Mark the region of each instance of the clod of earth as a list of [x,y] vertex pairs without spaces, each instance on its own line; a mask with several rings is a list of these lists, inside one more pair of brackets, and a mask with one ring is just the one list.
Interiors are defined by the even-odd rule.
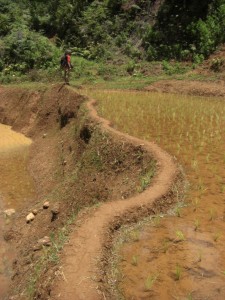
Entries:
[[26,222],[29,223],[35,219],[35,215],[33,213],[29,213],[26,217]]
[[43,208],[44,209],[48,209],[50,205],[48,201],[46,201],[45,203],[44,201]]
[[15,209],[8,209],[4,211],[4,213],[6,217],[10,217],[16,213]]
[[38,214],[38,210],[36,209],[35,209],[31,212],[36,216]]

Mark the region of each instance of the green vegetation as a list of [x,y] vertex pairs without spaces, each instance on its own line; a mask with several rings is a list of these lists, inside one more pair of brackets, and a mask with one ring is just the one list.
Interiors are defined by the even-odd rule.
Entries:
[[149,275],[145,281],[145,289],[146,291],[150,291],[152,288],[155,282],[158,278],[158,274],[156,275]]
[[137,266],[138,264],[138,256],[136,255],[134,255],[133,254],[131,263],[133,266]]
[[182,272],[182,269],[180,265],[178,264],[177,263],[174,274],[176,282],[177,281],[181,279]]
[[149,168],[150,168],[142,177],[141,175],[140,181],[140,185],[137,189],[139,193],[140,193],[147,189],[147,188],[150,184],[154,176],[156,171],[155,169],[156,169],[155,165],[155,161],[154,160]]
[[[134,76],[145,75],[149,67],[139,66],[144,62],[158,60],[162,61],[162,69],[168,75],[185,73],[189,68],[177,62],[169,62],[172,58],[181,61],[191,61],[195,64],[200,63],[222,43],[225,42],[225,0],[190,1],[166,0],[161,3],[157,1],[141,0],[134,1],[126,0],[105,0],[101,1],[95,0],[51,0],[47,2],[43,0],[0,0],[0,81],[5,83],[28,79],[36,81],[47,76],[53,80],[57,80],[60,74],[59,67],[59,61],[61,54],[66,48],[70,48],[76,58],[74,62],[75,67],[73,77],[77,78],[81,76],[88,77],[88,80],[93,80],[98,76],[108,80],[116,74],[121,73]],[[224,63],[223,59],[214,59],[210,68],[216,72],[220,70]]]
[[179,241],[185,241],[185,236],[183,232],[181,230],[177,230],[176,233],[176,240]]
[[[50,267],[48,266],[53,266],[59,263],[59,255],[65,243],[68,239],[68,235],[70,231],[70,230],[69,226],[75,221],[77,214],[79,210],[75,211],[73,211],[67,221],[63,228],[57,229],[59,230],[55,233],[52,232],[50,236],[51,243],[51,247],[43,246],[42,247],[42,253],[38,259],[33,265],[31,271],[30,279],[27,286],[26,291],[26,292],[28,299],[34,299],[34,297],[36,290],[36,285],[41,275]],[[60,275],[62,276],[65,274],[61,273]]]

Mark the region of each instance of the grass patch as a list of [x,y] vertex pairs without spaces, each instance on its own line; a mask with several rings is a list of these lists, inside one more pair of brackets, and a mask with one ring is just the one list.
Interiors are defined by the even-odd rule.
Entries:
[[79,211],[79,210],[72,212],[66,223],[63,228],[57,229],[59,230],[55,233],[52,232],[50,235],[51,242],[51,246],[47,247],[43,246],[41,252],[42,250],[42,254],[36,262],[34,263],[33,268],[29,277],[31,277],[30,278],[27,285],[26,292],[28,299],[34,299],[34,297],[36,289],[36,285],[38,282],[41,276],[46,269],[46,272],[50,264],[51,265],[57,265],[59,262],[59,255],[65,243],[68,239],[69,231],[70,233],[69,225],[71,225],[75,220]]

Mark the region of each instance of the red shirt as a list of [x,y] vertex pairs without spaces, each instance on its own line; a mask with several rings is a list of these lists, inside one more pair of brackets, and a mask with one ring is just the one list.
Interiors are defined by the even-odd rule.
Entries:
[[69,65],[71,62],[71,57],[68,53],[66,56],[66,58]]

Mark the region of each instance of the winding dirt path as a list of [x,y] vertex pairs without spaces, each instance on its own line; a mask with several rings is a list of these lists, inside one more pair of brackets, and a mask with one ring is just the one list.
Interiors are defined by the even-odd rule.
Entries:
[[99,117],[94,107],[95,101],[91,100],[87,105],[90,112],[90,117],[103,127],[103,130],[109,131],[113,135],[133,143],[135,145],[141,146],[146,150],[153,155],[158,162],[158,172],[152,186],[142,193],[126,200],[119,200],[103,204],[92,212],[89,217],[78,219],[75,225],[75,229],[70,238],[70,242],[65,246],[62,261],[62,265],[61,274],[55,282],[51,294],[51,299],[72,300],[92,300],[107,299],[103,292],[100,291],[99,287],[100,281],[104,280],[102,272],[97,266],[97,261],[101,258],[106,238],[109,233],[109,226],[116,220],[120,220],[122,224],[124,219],[128,219],[134,213],[140,217],[147,214],[154,213],[154,207],[158,207],[158,211],[167,206],[165,195],[169,193],[172,185],[178,173],[177,167],[172,158],[164,151],[155,144],[143,141],[119,132],[111,127],[109,122],[104,119]]

